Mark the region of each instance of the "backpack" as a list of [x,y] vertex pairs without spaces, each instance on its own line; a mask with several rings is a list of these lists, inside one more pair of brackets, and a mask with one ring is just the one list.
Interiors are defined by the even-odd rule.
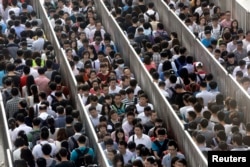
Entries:
[[170,39],[170,38],[168,34],[164,29],[162,32],[157,31],[156,30],[155,37],[159,37],[163,40],[165,40],[169,41]]
[[56,163],[56,162],[55,158],[50,165],[49,167],[55,167]]
[[204,81],[205,81],[205,76],[204,78],[198,73],[196,73],[197,76],[199,80],[198,83],[200,83]]
[[31,149],[38,143],[36,142],[40,140],[40,132],[37,132],[32,134],[33,135],[31,143],[32,144]]
[[158,140],[156,140],[153,142],[159,149],[158,153],[157,153],[160,158],[163,158],[164,154],[164,151],[167,150],[168,146],[167,148],[167,145],[169,141],[168,139],[165,139],[163,144],[161,145]]
[[147,12],[145,13],[148,17],[148,21],[149,23],[152,19],[152,16],[155,16],[156,15],[156,11],[155,10],[154,14],[149,15]]
[[175,102],[176,94],[177,94],[174,88],[173,87],[169,87],[167,90],[167,91],[169,94],[170,95],[171,95],[169,99],[168,99],[170,103],[174,103]]
[[48,126],[47,120],[52,117],[50,116],[52,115],[48,115],[46,119],[44,120],[40,118],[41,119],[40,128],[41,128],[46,126],[47,128]]
[[76,167],[86,166],[85,159],[85,155],[89,152],[89,148],[87,146],[83,152],[79,149],[78,148],[74,150],[76,151],[78,156],[77,157],[76,161],[75,162]]
[[5,91],[3,92],[5,97],[5,102],[6,102],[12,98],[12,96],[7,90],[3,90]]
[[55,96],[51,94],[49,95],[52,99],[51,103],[51,107],[55,102],[56,104],[57,100]]
[[72,135],[70,138],[74,144],[73,149],[80,147],[79,146],[76,140]]

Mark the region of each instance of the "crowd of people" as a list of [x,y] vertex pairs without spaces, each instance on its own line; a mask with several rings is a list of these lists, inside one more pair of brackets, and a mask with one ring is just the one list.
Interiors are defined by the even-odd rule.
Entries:
[[[248,150],[249,144],[249,123],[246,124],[244,120],[244,111],[247,109],[234,97],[227,97],[221,94],[217,84],[212,74],[204,70],[205,63],[200,62],[196,62],[192,56],[188,55],[185,47],[181,46],[176,32],[171,32],[169,35],[160,21],[160,15],[154,7],[154,1],[145,4],[143,0],[138,0],[136,6],[132,0],[122,4],[117,3],[111,4],[105,3],[120,26],[127,36],[131,44],[141,59],[154,80],[159,86],[163,93],[169,101],[197,145],[206,157],[208,151],[213,150]],[[169,6],[186,24],[190,30],[200,38],[202,43],[213,53],[217,60],[226,65],[226,69],[233,74],[246,91],[249,89],[249,79],[247,71],[247,44],[249,32],[243,33],[241,29],[236,25],[237,21],[231,19],[230,11],[218,13],[220,7],[216,6],[208,1],[191,1],[186,0],[172,1],[165,1]],[[207,35],[213,36],[214,39],[210,41],[205,39]],[[231,46],[233,42],[230,41],[236,37],[233,49]],[[227,65],[231,63],[237,64],[235,66]],[[245,45],[245,50],[241,47]],[[240,70],[242,75],[239,76]],[[164,160],[161,164],[164,165]]]
[[[77,90],[88,113],[109,164],[114,167],[162,167],[185,167],[188,163],[185,159],[185,155],[179,150],[177,141],[171,138],[170,132],[173,127],[164,127],[165,120],[157,117],[157,112],[168,112],[163,109],[159,111],[154,110],[154,105],[149,102],[150,97],[141,88],[132,72],[125,64],[126,55],[120,54],[110,34],[106,31],[98,17],[93,0],[45,0],[44,4],[48,17],[77,81]],[[79,119],[80,112],[72,107],[69,88],[62,83],[63,77],[59,72],[60,67],[56,60],[56,56],[54,52],[53,44],[47,40],[43,28],[43,22],[39,19],[28,0],[3,0],[3,4],[0,8],[1,18],[0,26],[1,30],[0,40],[2,49],[0,67],[2,94],[9,125],[9,131],[14,147],[13,153],[14,165],[22,167],[30,167],[97,166],[96,155]],[[197,145],[206,156],[209,150],[246,150],[250,143],[250,123],[244,124],[244,106],[238,105],[236,99],[222,95],[212,74],[204,70],[205,64],[196,61],[180,43],[176,32],[167,33],[159,15],[152,1],[145,5],[144,0],[132,0],[114,1],[104,0],[106,5],[128,38],[130,43],[143,63],[145,70],[149,71],[165,97],[170,103]],[[201,9],[187,0],[166,1],[177,13],[187,24],[192,16],[205,15],[205,6]],[[208,46],[221,62],[226,63],[230,62],[230,56],[235,57],[235,53],[224,53],[222,44],[228,44],[218,39],[218,49]],[[207,36],[208,32],[204,27],[209,18],[206,14],[206,18],[199,17],[199,25],[192,31],[200,36]],[[250,80],[247,76],[238,79],[245,88],[249,88]],[[238,56],[236,62],[243,65],[242,56]],[[240,73],[232,68],[232,72],[238,77]],[[221,38],[225,39],[224,35],[218,34],[217,39]],[[203,6],[210,3],[202,1]],[[206,45],[209,41],[201,42]],[[239,42],[237,38],[237,47]]]

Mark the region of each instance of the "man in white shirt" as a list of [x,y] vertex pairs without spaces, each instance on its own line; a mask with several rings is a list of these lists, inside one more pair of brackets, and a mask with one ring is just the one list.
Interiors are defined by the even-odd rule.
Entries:
[[237,41],[239,38],[239,36],[235,35],[232,36],[232,41],[228,43],[227,44],[227,51],[229,52],[233,52],[237,47]]
[[20,114],[17,114],[16,121],[18,125],[18,127],[14,129],[13,133],[12,134],[12,140],[14,143],[17,137],[18,137],[18,133],[21,131],[22,131],[26,132],[24,133],[27,134],[32,131],[32,128],[28,126],[24,123],[24,116],[21,112]]
[[32,47],[32,51],[35,52],[41,52],[43,50],[44,42],[45,44],[45,39],[43,37],[43,31],[39,30],[37,30],[37,35],[38,39],[37,40],[33,42]]
[[143,125],[149,121],[150,119],[150,118],[152,111],[150,106],[146,106],[144,109],[144,112],[140,113],[137,117],[141,119],[141,124]]
[[109,84],[109,94],[115,94],[120,93],[118,92],[122,89],[120,87],[116,85],[116,78],[111,78]]
[[99,102],[98,104],[98,97],[94,95],[88,97],[90,98],[89,101],[90,99],[90,104],[87,105],[86,108],[88,111],[91,106],[95,107],[98,113],[100,113],[102,110],[102,106]]
[[94,127],[97,127],[98,126],[100,122],[99,119],[101,116],[97,111],[95,107],[93,106],[92,106],[89,108],[90,118],[92,122]]
[[202,98],[204,103],[204,106],[207,106],[208,103],[215,100],[214,97],[214,95],[210,92],[207,91],[207,83],[205,82],[201,82],[200,85],[200,92],[196,94],[196,98]]
[[118,146],[119,152],[123,157],[124,161],[124,165],[128,164],[131,159],[132,159],[133,155],[134,154],[130,152],[127,148],[127,142],[125,141],[120,141]]
[[132,141],[136,143],[136,145],[142,144],[146,146],[148,149],[152,149],[151,148],[152,143],[150,137],[147,135],[143,134],[143,126],[141,124],[137,124],[136,126],[135,124],[134,130],[135,134],[131,136],[130,137],[128,141],[128,143]]
[[45,144],[49,144],[51,146],[52,150],[50,154],[53,158],[56,154],[56,146],[53,140],[51,139],[49,139],[49,131],[47,127],[43,127],[41,130],[40,135],[40,140],[33,148],[32,153],[35,159],[40,158],[38,157],[43,157],[42,146]]
[[145,107],[149,106],[152,110],[154,109],[153,105],[150,103],[148,103],[148,96],[145,94],[141,94],[139,97],[139,102],[140,103],[136,104],[136,108],[138,112],[138,113],[142,113],[143,112]]
[[153,9],[154,7],[154,3],[153,2],[149,2],[148,5],[148,9],[144,14],[145,23],[146,22],[148,22],[150,18],[151,15],[154,15],[157,22],[158,20],[159,22],[159,16],[158,12],[157,12]]
[[240,60],[239,63],[239,65],[234,68],[233,72],[233,76],[236,77],[237,70],[238,71],[242,71],[244,75],[247,71],[247,69],[246,62],[244,60]]
[[61,11],[60,10],[64,11],[64,12],[69,14],[70,16],[71,14],[71,9],[65,6],[65,0],[58,0],[57,7],[58,5],[57,11]]

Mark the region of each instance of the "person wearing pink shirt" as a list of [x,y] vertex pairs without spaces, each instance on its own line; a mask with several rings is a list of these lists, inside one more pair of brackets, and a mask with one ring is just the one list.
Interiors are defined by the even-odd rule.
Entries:
[[147,55],[145,56],[143,61],[145,66],[148,71],[149,71],[153,68],[156,69],[156,67],[155,62],[152,61],[150,57],[150,56]]
[[51,81],[44,75],[45,73],[45,69],[43,68],[39,68],[38,71],[39,75],[35,80],[36,85],[38,86],[40,92],[41,91],[48,92],[48,83]]
[[226,27],[231,28],[231,23],[232,21],[231,16],[231,12],[230,11],[226,11],[225,14],[225,19],[223,19],[220,23],[220,24],[224,29]]

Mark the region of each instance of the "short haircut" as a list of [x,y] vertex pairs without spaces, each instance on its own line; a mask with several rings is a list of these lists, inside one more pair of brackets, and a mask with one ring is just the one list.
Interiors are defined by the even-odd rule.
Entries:
[[126,141],[120,141],[119,144],[120,145],[124,146],[126,149],[128,145]]
[[168,142],[168,146],[174,146],[174,148],[178,149],[177,143],[175,141],[171,140]]
[[51,145],[47,143],[43,145],[42,146],[42,151],[44,155],[49,155],[51,153],[52,149]]
[[86,140],[86,137],[83,135],[82,135],[78,138],[78,142],[82,144],[85,144]]
[[59,152],[59,155],[62,157],[67,157],[68,153],[67,149],[62,147]]
[[200,125],[202,128],[206,128],[208,125],[208,120],[205,118],[204,118],[200,121]]
[[202,144],[205,143],[206,140],[204,135],[200,134],[199,134],[196,136],[196,140],[198,144]]
[[82,128],[83,128],[83,124],[80,122],[78,122],[74,124],[74,130],[77,132],[81,132]]

